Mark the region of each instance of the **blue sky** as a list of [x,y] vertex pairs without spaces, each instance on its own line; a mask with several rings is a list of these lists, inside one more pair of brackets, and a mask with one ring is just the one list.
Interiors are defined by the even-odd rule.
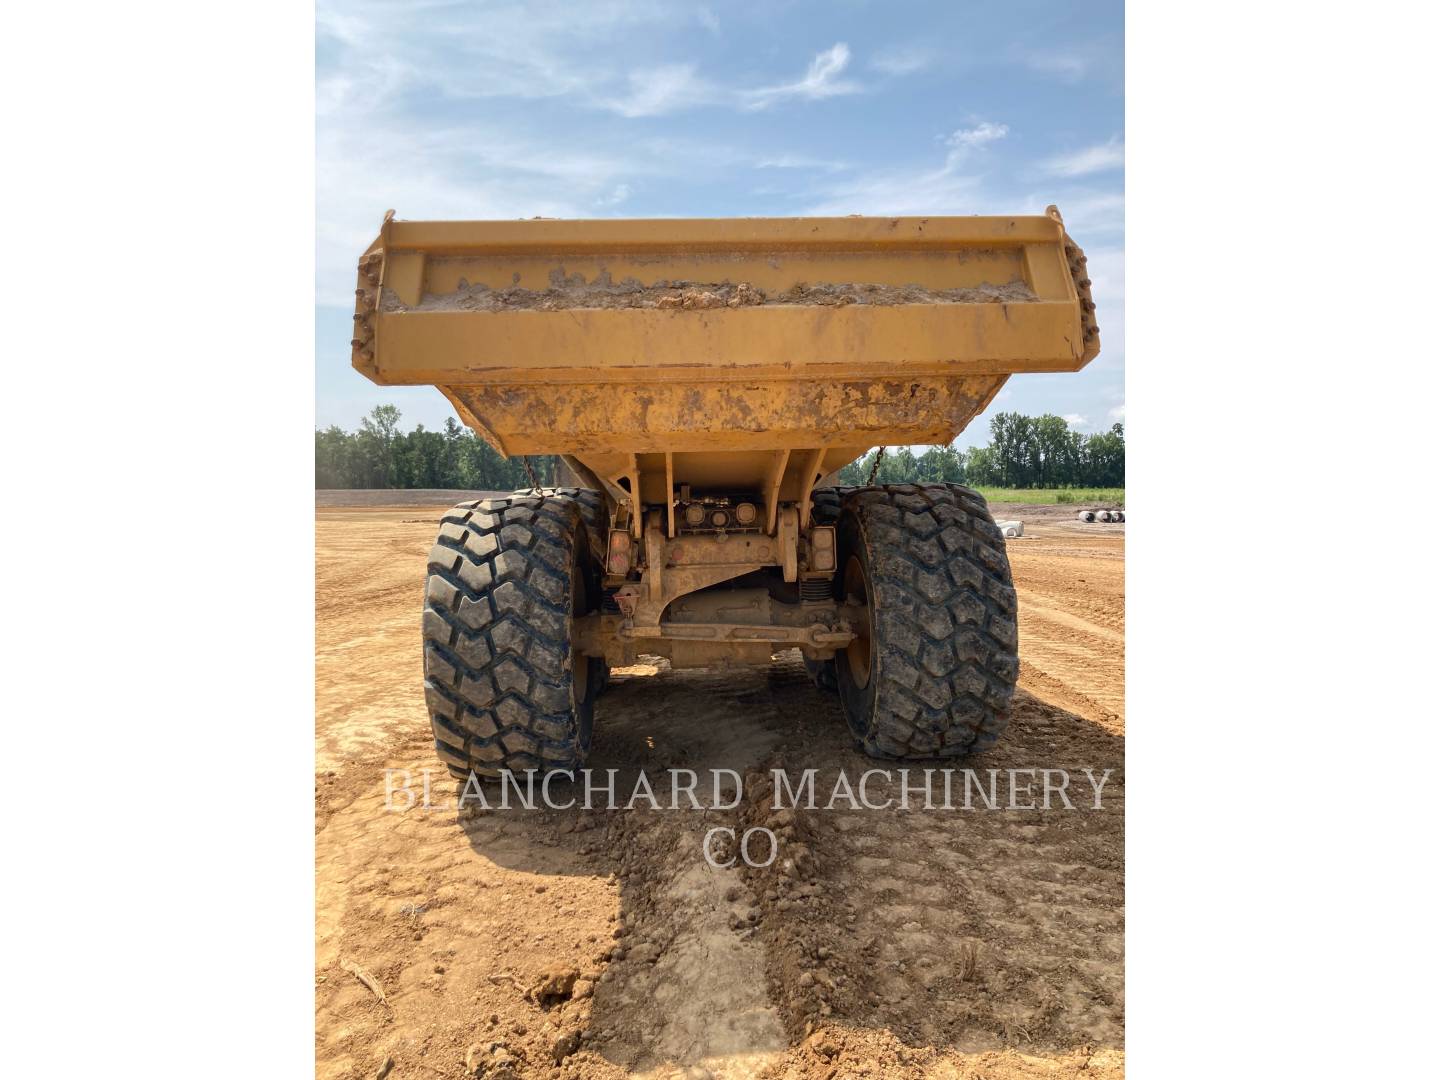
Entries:
[[[317,424],[352,428],[375,403],[399,405],[405,426],[439,427],[452,410],[433,388],[377,388],[348,366],[355,262],[389,208],[409,219],[890,214],[1039,213],[1053,201],[1088,256],[1102,336],[1103,353],[1080,374],[1014,376],[989,411],[1056,412],[1084,432],[1104,428],[1124,415],[1123,4],[1107,2],[908,3],[835,0],[829,3],[700,4],[598,0],[577,3],[317,0]],[[982,415],[957,441],[962,446],[987,442],[988,418]]]

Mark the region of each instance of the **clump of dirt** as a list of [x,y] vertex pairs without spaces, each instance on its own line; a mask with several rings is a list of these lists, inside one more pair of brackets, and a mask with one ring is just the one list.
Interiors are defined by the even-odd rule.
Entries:
[[731,308],[764,304],[765,298],[764,293],[745,282],[732,288],[727,285],[715,287],[721,291],[714,291],[704,288],[684,288],[678,293],[661,296],[653,305],[646,304],[641,306],[653,306],[658,309],[681,309],[688,310],[727,307]]
[[573,988],[580,975],[579,969],[574,966],[557,965],[543,971],[526,993],[526,997],[544,1009],[571,998]]
[[1039,299],[1024,281],[937,290],[914,284],[899,286],[875,283],[797,283],[786,290],[769,293],[748,282],[702,282],[661,280],[646,286],[631,276],[615,283],[605,270],[588,282],[582,274],[565,275],[561,268],[550,273],[550,287],[541,291],[514,286],[498,289],[461,280],[457,291],[445,295],[426,294],[417,308],[408,308],[391,289],[383,290],[381,311],[447,311],[564,310],[590,308],[622,309],[697,310],[772,305],[840,306],[852,304],[889,305],[963,303],[1024,303]]
[[774,297],[774,303],[831,306],[854,304],[886,305],[962,303],[1022,303],[1039,299],[1025,282],[1015,281],[1000,285],[983,284],[975,287],[936,290],[917,285],[896,286],[870,283],[854,283],[798,284]]

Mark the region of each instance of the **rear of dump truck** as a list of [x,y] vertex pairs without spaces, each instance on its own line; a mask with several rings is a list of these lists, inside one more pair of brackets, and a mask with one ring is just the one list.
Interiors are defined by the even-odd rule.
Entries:
[[566,485],[461,505],[446,514],[430,557],[423,620],[426,695],[440,754],[456,775],[580,768],[590,746],[594,705],[610,666],[631,663],[641,653],[667,656],[675,666],[768,662],[776,649],[799,648],[820,689],[838,692],[847,723],[867,753],[894,758],[950,758],[988,747],[1005,727],[1017,672],[1015,598],[1003,541],[980,495],[956,484],[834,488],[828,478],[874,445],[949,443],[1015,373],[1077,371],[1100,351],[1085,261],[1054,208],[1038,216],[486,222],[386,222],[359,262],[352,364],[380,385],[435,384],[469,426],[504,455],[560,455]]

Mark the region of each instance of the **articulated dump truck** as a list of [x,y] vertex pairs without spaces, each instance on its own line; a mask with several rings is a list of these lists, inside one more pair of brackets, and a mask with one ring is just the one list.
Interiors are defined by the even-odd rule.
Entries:
[[777,650],[798,649],[819,689],[837,694],[851,733],[869,755],[898,759],[951,758],[989,747],[1004,729],[1018,671],[1016,601],[1004,544],[981,495],[957,484],[834,487],[836,472],[874,446],[948,443],[991,402],[1011,373],[1077,371],[1100,351],[1085,259],[1054,208],[1039,216],[466,222],[386,221],[359,264],[352,365],[379,385],[436,385],[465,423],[503,455],[558,455],[562,485],[459,505],[444,515],[429,561],[423,620],[425,692],[440,755],[456,776],[579,769],[590,750],[595,700],[613,667],[660,654],[676,667],[768,663]]

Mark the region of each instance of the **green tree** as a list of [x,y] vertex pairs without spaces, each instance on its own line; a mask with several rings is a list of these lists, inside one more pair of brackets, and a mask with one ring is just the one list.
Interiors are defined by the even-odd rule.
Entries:
[[998,454],[993,446],[967,448],[964,457],[965,482],[972,486],[1000,486],[1002,482],[1002,474],[998,462]]
[[1081,452],[1080,436],[1071,430],[1065,419],[1051,414],[1045,414],[1033,420],[1032,433],[1038,459],[1036,487],[1055,487],[1076,483],[1079,477]]
[[918,460],[916,478],[917,482],[926,483],[959,483],[964,481],[965,473],[963,460],[958,450],[952,445],[930,447]]
[[1085,484],[1090,486],[1123,487],[1125,482],[1125,449],[1123,424],[1115,423],[1109,432],[1092,435],[1086,440],[1083,453]]
[[401,415],[399,409],[392,404],[378,405],[361,422],[361,428],[357,436],[357,448],[360,460],[360,486],[370,488],[398,487],[398,473],[395,451],[396,433]]
[[[1052,487],[1124,487],[1124,448],[1123,425],[1116,424],[1107,432],[1086,435],[1072,430],[1063,418],[1052,414],[1031,417],[1016,413],[1000,413],[991,418],[991,444],[959,451],[954,446],[933,446],[916,456],[909,447],[889,447],[877,475],[877,483],[913,483],[958,482],[970,485],[1021,488]],[[866,485],[877,451],[873,449],[840,470],[839,483],[849,486]]]
[[353,438],[337,426],[333,425],[323,431],[316,430],[316,488],[347,488],[355,486],[353,459]]

